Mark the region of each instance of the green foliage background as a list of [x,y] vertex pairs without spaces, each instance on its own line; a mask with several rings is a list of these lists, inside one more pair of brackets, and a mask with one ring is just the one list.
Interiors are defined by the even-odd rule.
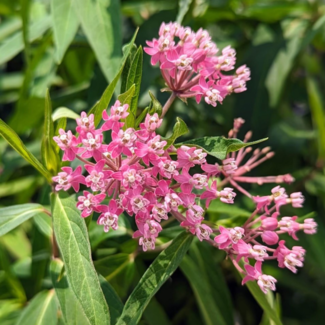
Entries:
[[[268,143],[276,153],[275,157],[258,168],[252,175],[274,175],[291,173],[297,181],[288,187],[288,191],[302,191],[306,197],[305,207],[297,211],[301,217],[312,211],[319,225],[317,236],[300,235],[300,244],[307,249],[305,267],[295,275],[269,262],[264,271],[278,278],[276,297],[268,296],[272,311],[281,317],[283,324],[323,324],[325,317],[325,230],[324,226],[325,194],[325,94],[325,5],[323,1],[245,0],[154,0],[0,0],[0,117],[18,133],[28,150],[41,160],[41,141],[44,132],[47,87],[51,95],[53,111],[60,107],[67,107],[76,113],[90,110],[117,73],[122,56],[122,45],[129,42],[137,27],[140,27],[136,41],[138,46],[157,36],[160,23],[179,20],[196,30],[201,27],[207,29],[220,49],[230,44],[237,50],[237,65],[246,64],[251,68],[252,78],[245,93],[230,96],[216,108],[190,100],[187,105],[177,100],[166,116],[161,132],[170,134],[178,116],[187,123],[189,132],[182,140],[205,136],[226,135],[235,117],[243,117],[246,121],[240,136],[253,129],[253,139],[269,137]],[[163,286],[145,310],[140,324],[159,325],[194,324],[275,324],[262,310],[247,288],[240,285],[240,278],[222,253],[194,240],[179,268]],[[0,237],[0,324],[64,324],[57,311],[57,299],[54,294],[49,267],[52,253],[52,220],[41,213]],[[124,303],[158,253],[138,253],[136,241],[132,240],[132,220],[125,218],[118,232],[105,235],[93,220],[89,226],[90,245],[96,270],[111,284]],[[34,202],[48,207],[51,188],[42,177],[1,138],[0,143],[0,207]],[[142,81],[139,90],[139,108],[144,109],[150,101],[149,90],[164,104],[169,95],[159,92],[164,85],[158,68],[151,67],[148,56],[144,53]],[[252,208],[251,203],[239,195],[234,210],[216,206],[210,212],[210,218],[215,221],[229,217],[229,222],[240,222]],[[179,229],[173,224],[162,233],[161,247],[179,234]],[[252,194],[267,194],[272,185],[254,186],[250,188]],[[68,323],[84,324],[77,312]],[[51,265],[52,274],[59,274],[63,265]],[[57,168],[51,159],[46,165],[49,170]],[[34,315],[26,314],[24,307],[28,304]],[[74,127],[74,121],[68,120],[67,127]],[[296,213],[288,208],[284,213]]]

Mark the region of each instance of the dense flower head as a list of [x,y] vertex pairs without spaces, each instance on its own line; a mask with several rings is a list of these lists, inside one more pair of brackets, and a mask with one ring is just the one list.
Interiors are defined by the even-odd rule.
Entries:
[[203,97],[206,103],[215,107],[218,103],[222,103],[225,97],[232,93],[239,93],[246,90],[246,83],[250,78],[250,70],[244,65],[236,69],[234,75],[229,75],[229,71],[235,69],[236,59],[236,51],[228,45],[220,51],[206,30],[200,29],[195,33],[190,27],[184,27],[175,22],[171,22],[167,24],[162,22],[159,32],[159,37],[150,41],[146,41],[148,46],[143,49],[151,58],[151,64],[155,66],[158,62],[160,68],[168,90],[175,92],[177,96],[184,99],[194,97],[199,104]]
[[[290,174],[273,176],[246,176],[249,172],[275,155],[269,147],[253,150],[250,146],[230,153],[220,162],[211,163],[204,149],[191,145],[169,146],[167,141],[156,132],[161,125],[164,112],[147,114],[139,124],[128,127],[127,119],[130,114],[129,106],[117,100],[109,110],[102,113],[102,126],[95,128],[94,115],[83,112],[77,120],[76,134],[61,129],[54,139],[63,152],[62,161],[78,159],[82,163],[74,170],[70,167],[64,167],[54,179],[56,191],[73,189],[78,193],[81,184],[87,188],[78,198],[77,207],[81,212],[81,217],[87,218],[94,212],[99,213],[98,224],[105,232],[118,230],[121,213],[134,217],[137,230],[132,234],[144,251],[155,249],[157,240],[165,223],[172,217],[187,231],[204,241],[226,252],[233,264],[244,276],[243,282],[256,281],[262,291],[275,290],[276,278],[263,273],[262,264],[269,260],[277,260],[278,266],[296,273],[298,268],[303,266],[305,251],[301,246],[286,247],[281,235],[286,234],[298,241],[297,233],[314,234],[318,228],[313,218],[302,220],[296,216],[281,216],[283,206],[290,205],[294,208],[301,208],[305,200],[301,192],[289,193],[283,185],[295,181]],[[152,64],[159,62],[162,73],[170,90],[180,98],[196,97],[198,102],[203,96],[205,101],[214,106],[230,93],[244,91],[250,74],[246,66],[239,67],[233,76],[222,74],[235,68],[235,50],[228,46],[220,52],[207,32],[202,29],[195,32],[176,23],[163,24],[159,31],[159,38],[147,43],[149,47],[144,50],[152,56]],[[233,204],[239,192],[248,197],[255,205],[255,209],[244,223],[231,227],[222,227],[222,221],[216,225],[205,217],[212,201],[218,200],[224,204]],[[265,195],[251,195],[240,183],[254,183],[258,185],[274,183],[274,187]],[[237,118],[228,134],[229,138],[236,138],[245,120]],[[253,134],[249,130],[242,141],[248,142]],[[85,175],[81,174],[84,165]],[[109,143],[103,142],[110,137]]]

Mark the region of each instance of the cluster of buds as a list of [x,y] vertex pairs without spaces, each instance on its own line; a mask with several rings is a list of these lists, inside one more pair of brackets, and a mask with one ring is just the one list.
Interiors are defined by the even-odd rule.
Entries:
[[234,75],[222,74],[234,69],[236,61],[236,51],[227,45],[218,56],[219,50],[209,34],[206,30],[200,29],[196,32],[192,31],[189,27],[184,27],[175,22],[166,24],[162,23],[159,32],[159,38],[147,42],[148,47],[144,47],[144,51],[151,56],[151,65],[159,64],[160,68],[167,87],[165,90],[171,91],[184,101],[188,98],[195,97],[198,104],[203,96],[206,103],[215,107],[219,101],[220,104],[226,96],[234,92],[239,93],[246,90],[246,83],[250,78],[250,70],[244,65],[238,68]]

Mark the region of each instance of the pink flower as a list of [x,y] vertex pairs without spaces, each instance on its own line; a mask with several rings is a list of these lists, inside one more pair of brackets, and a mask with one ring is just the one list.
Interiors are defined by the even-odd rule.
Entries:
[[156,238],[162,230],[162,228],[160,224],[156,221],[151,219],[143,218],[136,218],[136,223],[139,230],[134,233],[134,237],[138,237],[140,235],[144,236],[146,238],[154,237]]
[[101,151],[100,151],[103,139],[103,135],[101,134],[97,134],[93,135],[92,133],[88,132],[84,138],[83,137],[82,142],[86,150],[81,156],[84,158],[88,158],[93,157],[97,160],[99,160],[102,158],[102,154]]
[[301,208],[303,205],[304,201],[304,197],[301,192],[298,192],[290,194],[290,200],[292,204],[293,207],[296,208]]
[[262,222],[261,222],[263,230],[275,230],[278,226],[278,222],[276,217],[268,217],[264,216],[260,218],[262,218]]
[[236,169],[237,169],[237,166],[234,158],[229,158],[222,161],[223,165],[223,169],[226,174],[229,175],[234,174]]
[[245,230],[244,229],[240,227],[236,227],[228,229],[225,228],[221,226],[219,228],[220,234],[214,238],[214,241],[219,244],[219,249],[224,249],[228,247],[229,245],[233,244],[237,244],[237,243],[243,236],[245,232]]
[[314,220],[313,218],[308,218],[304,220],[304,224],[302,225],[301,226],[306,234],[315,234],[317,231],[317,224]]
[[82,212],[81,216],[84,218],[89,216],[93,211],[100,212],[98,208],[99,203],[105,199],[106,195],[107,194],[101,193],[103,194],[94,195],[86,191],[83,192],[84,196],[80,196],[78,197],[77,208],[82,211]]
[[158,135],[152,139],[147,142],[149,143],[136,142],[136,145],[137,149],[135,149],[135,153],[137,156],[142,158],[143,162],[147,165],[149,165],[149,161],[152,162],[156,161],[159,157],[160,154],[161,156],[164,152],[164,148],[168,142],[164,141],[160,141],[160,136]]
[[69,190],[71,186],[73,187],[76,192],[78,192],[80,187],[80,184],[86,184],[84,175],[83,177],[82,174],[82,167],[78,166],[75,170],[74,172],[71,167],[63,167],[60,169],[64,172],[59,172],[57,176],[53,177],[52,178],[53,181],[58,183],[55,188],[56,192],[63,189],[65,191]]
[[112,199],[110,201],[108,206],[99,206],[98,209],[102,212],[103,212],[99,217],[97,221],[98,226],[99,225],[103,225],[104,227],[104,231],[107,232],[112,228],[114,230],[118,229],[118,217],[123,211],[123,209],[122,209],[118,206],[116,201]]
[[208,207],[210,203],[210,201],[218,197],[219,197],[221,202],[225,203],[230,204],[234,203],[234,199],[236,195],[232,188],[227,187],[221,190],[222,191],[217,191],[217,186],[216,181],[214,181],[209,189],[208,187],[206,191],[201,195],[201,199],[207,199],[206,202],[206,207]]
[[206,162],[205,156],[206,158],[207,154],[202,151],[202,149],[198,149],[194,147],[181,146],[181,147],[177,149],[177,154],[178,158],[177,163],[178,161],[178,168],[183,168],[188,170],[190,168],[195,166],[195,164],[199,164],[200,165]]
[[54,136],[53,138],[60,148],[60,149],[64,151],[64,154],[62,160],[65,161],[71,161],[75,159],[76,155],[77,154],[81,151],[81,150],[82,149],[77,147],[79,143],[75,136],[74,135],[73,136],[71,130],[66,133],[63,129],[59,129],[59,136]]
[[148,47],[144,47],[144,49],[143,49],[148,55],[152,56],[151,59],[151,64],[154,65],[163,58],[164,58],[164,51],[165,51],[173,47],[175,43],[174,42],[172,38],[169,34],[165,34],[167,35],[163,35],[157,40],[158,39],[153,39],[153,41],[146,41]]
[[96,165],[85,165],[85,168],[89,174],[90,175],[86,177],[86,184],[89,188],[90,186],[93,191],[105,191],[105,189],[108,183],[108,181],[113,172],[111,171],[104,171],[103,169],[105,165],[105,160],[99,160]]
[[262,291],[266,294],[269,290],[275,291],[275,284],[277,281],[274,277],[267,275],[263,274],[261,269],[262,263],[260,260],[255,263],[255,267],[252,266],[248,264],[245,265],[245,269],[247,273],[242,282],[242,284],[244,284],[248,281],[252,281],[257,280],[257,283]]
[[141,245],[143,249],[143,251],[151,250],[155,249],[155,245],[156,239],[154,236],[152,236],[147,238],[145,237],[140,237],[139,241],[139,245]]
[[153,168],[153,172],[156,177],[158,171],[161,176],[169,179],[173,176],[177,176],[179,173],[177,169],[178,166],[178,162],[171,160],[168,159],[162,156],[160,160],[152,161],[152,163],[156,166]]
[[132,154],[134,143],[136,141],[137,137],[133,128],[129,128],[124,131],[123,130],[119,130],[117,134],[115,131],[112,131],[112,137],[113,141],[108,145],[107,150],[111,152],[112,159],[113,158],[115,158],[122,154],[124,154],[127,156],[131,156]]
[[107,113],[105,109],[102,114],[103,120],[106,122],[102,125],[101,129],[104,131],[109,130],[115,131],[113,132],[118,133],[120,128],[123,127],[124,123],[123,122],[119,122],[121,119],[125,119],[129,114],[127,111],[129,107],[129,105],[127,104],[121,105],[121,103],[117,100],[113,106],[111,108],[110,113],[110,117]]
[[221,167],[216,163],[212,165],[213,164],[208,164],[206,163],[201,165],[202,170],[206,172],[210,178],[210,176],[215,176],[219,175],[221,171]]
[[244,257],[251,257],[259,261],[264,261],[264,257],[268,257],[267,251],[267,247],[266,247],[262,245],[256,245],[252,246],[251,244],[248,244],[241,239],[237,241],[237,243],[232,246],[235,251],[238,252],[239,258]]
[[280,220],[278,224],[281,230],[286,232],[296,240],[298,240],[296,233],[299,229],[300,231],[300,224],[296,222],[297,218],[297,216],[293,217],[284,217]]
[[86,133],[91,132],[91,133],[95,131],[94,118],[94,114],[90,114],[88,117],[86,112],[82,112],[81,114],[81,118],[76,119],[77,124],[76,131],[80,133]]
[[161,220],[162,219],[167,220],[168,218],[168,211],[167,207],[163,204],[161,203],[157,203],[157,204],[153,206],[152,211],[152,215],[159,223]]

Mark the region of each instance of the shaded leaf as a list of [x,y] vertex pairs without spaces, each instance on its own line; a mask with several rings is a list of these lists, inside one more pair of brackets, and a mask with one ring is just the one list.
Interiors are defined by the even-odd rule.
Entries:
[[245,147],[260,143],[267,140],[269,138],[266,138],[251,142],[243,142],[238,139],[229,139],[219,136],[215,137],[206,137],[189,140],[181,143],[177,144],[177,148],[182,145],[199,147],[201,148],[210,155],[222,160],[225,159],[228,153],[237,151]]
[[15,150],[28,162],[35,168],[50,182],[51,182],[51,175],[45,168],[37,159],[34,155],[29,152],[25,146],[22,141],[14,131],[13,129],[12,129],[5,123],[0,119],[0,134],[13,148]]
[[184,17],[188,11],[190,6],[192,2],[192,0],[179,0],[179,7],[178,14],[176,20],[179,24],[181,24],[183,20]]
[[87,230],[84,220],[80,217],[80,211],[76,208],[74,197],[62,199],[56,194],[52,194],[51,198],[53,201],[53,211],[52,213],[54,229],[57,241],[65,266],[68,282],[72,290],[79,302],[90,324],[99,324],[101,325],[110,324],[109,311],[100,287],[99,281],[92,262],[90,247]]
[[159,255],[147,270],[134,290],[129,297],[126,303],[121,316],[117,324],[118,325],[126,324],[129,325],[137,324],[144,310],[152,298],[163,284],[172,274],[176,269],[189,248],[193,238],[193,236],[187,233],[183,233],[174,239],[171,245],[162,252]]
[[72,41],[78,29],[79,23],[78,18],[72,5],[72,0],[51,0],[51,12],[53,24],[53,28],[54,40],[56,48],[55,57],[58,64],[62,61],[64,55],[68,47]]
[[171,136],[167,139],[167,143],[164,149],[166,149],[172,145],[173,145],[177,138],[189,132],[188,128],[186,124],[181,118],[177,117],[176,120],[176,122],[173,128],[173,132]]

